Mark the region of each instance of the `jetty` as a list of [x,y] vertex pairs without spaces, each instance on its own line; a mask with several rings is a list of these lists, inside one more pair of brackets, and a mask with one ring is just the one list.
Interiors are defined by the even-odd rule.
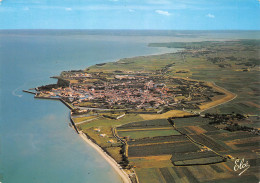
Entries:
[[37,93],[32,91],[26,90],[22,90],[23,92],[33,94],[35,95]]

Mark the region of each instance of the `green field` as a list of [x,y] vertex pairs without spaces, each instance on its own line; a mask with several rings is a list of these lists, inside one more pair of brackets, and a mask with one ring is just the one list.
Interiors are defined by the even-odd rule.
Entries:
[[163,177],[157,168],[140,168],[138,169],[137,167],[136,171],[139,181],[139,182],[144,183],[150,183],[152,182],[157,183],[162,182],[163,178]]
[[79,125],[80,128],[84,130],[85,129],[93,127],[100,127],[98,126],[108,127],[117,126],[129,123],[138,121],[142,121],[144,119],[139,116],[140,115],[133,114],[129,114],[124,117],[117,120],[113,119],[104,118],[104,117],[101,118],[86,124]]
[[161,143],[155,144],[148,144],[140,146],[129,146],[129,157],[135,157],[150,156],[163,155],[177,153],[183,153],[194,152],[199,151],[199,148],[197,146],[190,142],[181,142],[179,143],[165,143],[159,144]]
[[174,118],[172,119],[174,123],[175,127],[180,128],[178,127],[192,126],[196,126],[207,125],[210,120],[211,119],[200,117],[190,117],[188,118]]
[[183,135],[175,135],[171,136],[159,136],[151,138],[143,138],[141,139],[128,141],[128,145],[138,145],[145,144],[156,143],[173,142],[187,142],[189,141],[188,138],[187,138]]
[[173,129],[163,130],[158,130],[160,129],[153,130],[131,131],[118,131],[118,135],[121,137],[127,137],[127,136],[132,139],[139,139],[148,137],[150,138],[158,136],[163,136],[176,135],[180,135],[180,133],[175,130],[172,128]]
[[155,120],[149,120],[136,122],[123,125],[119,127],[118,126],[118,130],[123,129],[131,129],[140,128],[144,128],[148,127],[146,128],[159,127],[171,127],[171,126],[167,119],[157,119]]

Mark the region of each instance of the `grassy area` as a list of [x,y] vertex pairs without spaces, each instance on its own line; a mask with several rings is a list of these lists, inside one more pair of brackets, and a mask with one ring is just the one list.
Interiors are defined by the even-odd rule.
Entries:
[[129,157],[141,157],[150,156],[167,155],[175,153],[186,153],[195,152],[200,150],[197,146],[190,142],[184,142],[176,143],[178,142],[173,142],[171,143],[163,143],[151,144],[147,144],[135,146],[129,146],[129,150],[128,151]]
[[[120,146],[121,144],[121,143],[117,141],[117,140],[112,134],[111,128],[99,128],[101,129],[100,132],[95,131],[94,128],[90,128],[88,129],[84,129],[83,132],[87,134],[94,140],[95,140],[97,144],[98,144],[102,147],[106,147],[105,148],[109,147]],[[114,143],[109,142],[111,139],[113,142]]]
[[120,153],[121,147],[109,147],[105,149],[107,150],[106,151],[111,155],[114,160],[115,158],[115,161],[119,163],[120,162],[122,161],[122,155]]
[[136,168],[136,172],[140,183],[157,183],[162,182],[163,178],[163,177],[157,168]]
[[81,107],[85,107],[94,105],[94,103],[90,102],[81,102],[79,106]]
[[79,125],[81,129],[85,129],[93,127],[108,127],[117,126],[133,122],[142,121],[143,121],[143,117],[142,119],[139,115],[133,114],[128,114],[123,118],[117,119],[119,120],[104,118],[104,117],[89,123],[85,124]]
[[172,167],[173,165],[170,159],[171,159],[171,155],[164,155],[162,156],[153,156],[145,157],[129,158],[131,164],[137,168],[159,168],[168,167]]
[[121,130],[127,129],[125,130],[134,129],[152,128],[156,128],[169,127],[167,128],[171,127],[172,129],[172,126],[167,119],[156,119],[152,120],[148,120],[136,122],[130,123],[120,126],[116,129]]
[[190,115],[192,114],[184,111],[176,110],[172,110],[165,113],[161,114],[141,114],[140,116],[145,120],[161,119],[166,119],[170,117],[181,117],[185,116]]
[[73,119],[76,124],[80,122],[86,121],[97,118],[99,116],[96,115],[94,116],[83,117],[73,118]]
[[212,164],[216,163],[223,162],[223,158],[222,158],[218,156],[214,157],[201,158],[197,159],[185,160],[180,161],[176,161],[173,163],[177,166],[192,165],[209,164],[213,163]]
[[178,129],[180,127],[191,126],[196,126],[207,125],[209,121],[209,119],[208,118],[196,117],[191,117],[189,118],[174,118],[173,121],[175,125]]
[[159,126],[146,126],[148,127],[139,128],[141,127],[137,128],[136,127],[134,128],[132,127],[128,129],[129,128],[117,128],[118,133],[119,131],[122,132],[131,132],[140,131],[142,134],[142,131],[146,131],[157,130],[173,130],[173,127],[172,126],[168,126],[164,127],[165,126],[159,127],[161,126],[157,127]]
[[209,183],[220,183],[224,182],[229,183],[246,182],[257,182],[259,181],[257,177],[256,176],[244,175],[246,176],[236,177],[229,178],[214,180],[206,182]]

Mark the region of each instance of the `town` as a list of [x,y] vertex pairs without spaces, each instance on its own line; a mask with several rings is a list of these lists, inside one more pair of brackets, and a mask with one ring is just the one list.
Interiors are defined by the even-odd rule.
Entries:
[[[130,109],[141,110],[154,109],[150,111],[162,112],[167,110],[180,109],[200,109],[199,106],[203,103],[211,102],[213,97],[224,94],[215,90],[202,81],[197,81],[193,80],[146,73],[127,74],[121,73],[89,73],[82,71],[69,71],[67,72],[62,72],[61,76],[57,77],[59,81],[57,84],[37,88],[38,92],[36,93],[36,97],[45,98],[61,98],[75,107],[91,109],[99,108],[100,109]],[[63,79],[65,84],[61,85]]]

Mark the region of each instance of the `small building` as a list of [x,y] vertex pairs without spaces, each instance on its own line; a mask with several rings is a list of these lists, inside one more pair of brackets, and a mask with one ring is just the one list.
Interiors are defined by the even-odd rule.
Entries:
[[107,143],[113,143],[115,142],[111,139],[107,141],[109,142]]
[[100,132],[100,129],[99,128],[95,128],[94,131],[99,132]]

